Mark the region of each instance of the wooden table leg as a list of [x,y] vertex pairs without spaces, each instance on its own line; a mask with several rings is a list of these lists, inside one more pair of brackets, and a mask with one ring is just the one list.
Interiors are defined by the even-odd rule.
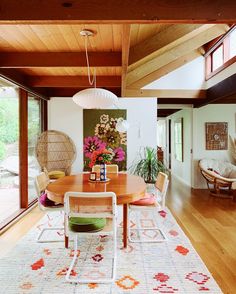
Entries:
[[65,235],[65,248],[68,248],[69,244],[69,240],[68,236]]
[[69,239],[67,235],[66,236],[67,225],[67,221],[66,214],[64,214],[64,240],[65,248],[68,248],[69,246]]
[[128,227],[127,229],[128,223],[128,204],[123,204],[123,244],[124,248],[127,248],[127,233]]

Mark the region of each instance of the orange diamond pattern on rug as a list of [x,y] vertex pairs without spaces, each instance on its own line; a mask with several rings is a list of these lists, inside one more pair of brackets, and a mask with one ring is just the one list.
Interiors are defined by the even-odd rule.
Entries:
[[139,282],[135,280],[135,279],[130,276],[124,276],[124,277],[117,281],[116,282],[117,285],[121,288],[126,290],[130,290],[135,288],[139,283]]
[[[65,275],[73,257],[73,241],[68,249],[64,249],[64,242],[46,243],[37,243],[36,238],[40,230],[47,226],[61,226],[64,216],[59,212],[53,212],[43,217],[39,223],[24,237],[18,243],[7,255],[0,260],[0,293],[13,294],[56,294],[60,293],[73,294],[77,293],[96,294],[138,294],[167,293],[192,294],[201,293],[222,294],[220,289],[204,264],[168,209],[154,215],[145,212],[141,214],[138,212],[131,215],[131,223],[134,228],[142,227],[141,222],[145,225],[157,225],[168,237],[167,242],[157,243],[130,243],[126,249],[123,248],[122,235],[122,228],[118,225],[117,262],[117,273],[116,280],[112,285],[95,283],[82,285],[65,282]],[[112,241],[110,237],[105,235],[95,236],[83,235],[78,238],[78,260],[72,272],[71,278],[105,278],[111,276],[112,250]],[[118,223],[122,223],[122,207],[118,207],[119,212]]]

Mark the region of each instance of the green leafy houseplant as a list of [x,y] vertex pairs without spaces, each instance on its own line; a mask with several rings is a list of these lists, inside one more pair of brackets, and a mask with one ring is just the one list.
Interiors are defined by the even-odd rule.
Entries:
[[155,183],[157,176],[158,172],[167,172],[167,169],[165,165],[157,159],[157,154],[156,149],[149,147],[145,147],[142,152],[140,152],[138,157],[133,163],[130,168],[131,173],[142,177],[146,183]]

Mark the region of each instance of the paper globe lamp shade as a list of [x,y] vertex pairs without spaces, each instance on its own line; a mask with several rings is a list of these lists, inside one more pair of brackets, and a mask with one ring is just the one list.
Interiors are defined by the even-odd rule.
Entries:
[[124,118],[119,118],[116,124],[116,130],[121,133],[122,133],[126,132],[129,128],[129,124],[128,121],[123,119]]
[[72,97],[73,101],[82,108],[91,109],[95,108],[100,109],[108,107],[118,102],[118,99],[116,95],[109,91],[101,88],[88,88],[77,93]]

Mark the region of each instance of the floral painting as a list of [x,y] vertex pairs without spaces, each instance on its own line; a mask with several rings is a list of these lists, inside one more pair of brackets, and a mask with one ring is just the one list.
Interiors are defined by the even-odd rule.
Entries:
[[126,119],[126,110],[111,110],[83,109],[83,128],[84,140],[83,144],[84,160],[84,170],[88,171],[92,169],[88,167],[90,162],[93,151],[97,151],[101,150],[106,149],[111,151],[113,155],[112,164],[116,164],[119,166],[119,170],[126,170],[127,154],[127,138],[126,133],[121,133],[116,130],[116,124],[119,118],[123,118]]

